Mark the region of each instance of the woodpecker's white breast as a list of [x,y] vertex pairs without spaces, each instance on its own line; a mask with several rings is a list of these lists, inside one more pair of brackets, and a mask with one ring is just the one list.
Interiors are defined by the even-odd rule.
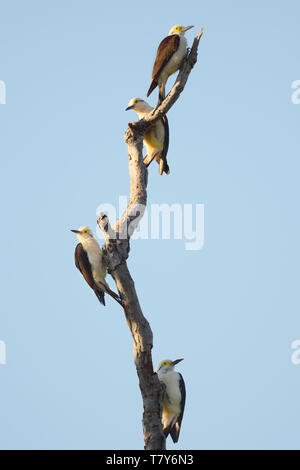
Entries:
[[154,152],[162,152],[164,145],[164,133],[165,135],[163,124],[161,120],[160,120],[155,123],[155,124],[149,131],[145,133],[144,137],[144,141],[148,155],[150,155]]
[[168,62],[163,69],[161,74],[158,80],[159,85],[167,80],[169,76],[176,72],[180,67],[183,60],[186,54],[187,50],[187,40],[183,34],[180,38],[179,45],[177,51],[173,54],[171,58]]
[[[162,152],[164,145],[165,132],[163,124],[160,118],[144,135],[144,143],[146,147],[147,154],[150,156],[155,153]],[[137,112],[139,119],[141,119],[150,112],[154,108],[150,108],[147,112]]]
[[165,384],[166,388],[166,398],[163,405],[166,407],[169,413],[173,413],[178,416],[180,413],[181,394],[179,385],[180,379],[180,375],[173,370],[169,371],[160,370],[158,373],[159,380]]
[[92,238],[81,241],[84,249],[87,253],[89,261],[91,265],[93,278],[97,282],[98,280],[101,281],[105,278],[106,274],[106,267],[103,262],[103,255],[101,250],[96,240]]

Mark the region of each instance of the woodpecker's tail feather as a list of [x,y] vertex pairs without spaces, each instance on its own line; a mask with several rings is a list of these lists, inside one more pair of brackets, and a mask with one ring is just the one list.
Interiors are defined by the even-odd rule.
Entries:
[[163,429],[166,439],[167,438],[169,434],[170,434],[174,443],[177,443],[179,438],[180,430],[180,425],[177,421],[174,425],[174,422],[171,422],[170,424]]
[[155,79],[153,79],[151,83],[147,93],[147,98],[157,86],[158,85]]
[[170,428],[170,434],[174,443],[177,443],[179,438],[180,428],[180,426],[178,422],[174,425],[174,426]]
[[170,432],[171,424],[168,425],[168,426],[163,429],[164,434],[166,438],[167,438]]
[[162,156],[162,155],[158,153],[153,153],[155,154],[149,155],[147,154],[144,158],[143,163],[148,167],[153,160],[156,159],[159,165],[159,173],[161,176],[164,171],[166,174],[170,174],[170,171],[166,158]]
[[104,291],[101,290],[97,288],[95,288],[94,291],[97,297],[101,304],[105,306],[105,295]]
[[168,176],[170,174],[170,170],[167,162],[165,158],[161,157],[159,163],[159,174],[162,175],[164,171]]

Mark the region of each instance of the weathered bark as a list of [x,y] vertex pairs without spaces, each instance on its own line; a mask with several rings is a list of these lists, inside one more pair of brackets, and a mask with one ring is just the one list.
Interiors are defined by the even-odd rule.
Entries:
[[142,144],[142,136],[136,139],[127,131],[125,135],[125,140],[128,146],[130,182],[130,195],[129,204],[125,212],[112,229],[105,214],[100,214],[98,224],[105,236],[109,270],[116,283],[122,301],[127,322],[133,338],[133,344],[134,360],[138,376],[144,406],[143,423],[145,450],[154,450],[165,449],[165,437],[162,430],[161,421],[161,398],[162,390],[158,378],[153,369],[151,350],[153,345],[153,335],[149,324],[142,312],[134,284],[126,263],[129,251],[129,240],[140,217],[140,213],[146,207],[147,199],[147,182],[148,170],[143,163]]
[[129,123],[125,136],[125,141],[128,147],[130,183],[130,197],[128,207],[120,219],[116,222],[115,226],[111,227],[108,219],[104,214],[100,214],[98,225],[104,234],[109,271],[115,281],[122,300],[125,316],[133,338],[134,359],[144,406],[143,423],[145,450],[165,450],[165,437],[162,430],[161,417],[161,408],[162,388],[156,374],[153,369],[151,350],[153,346],[153,335],[149,324],[142,312],[134,284],[126,263],[128,257],[130,239],[142,216],[146,207],[147,199],[148,170],[143,163],[143,134],[158,119],[170,109],[177,100],[183,90],[190,73],[197,60],[198,45],[203,32],[203,27],[194,41],[192,48],[182,66],[172,90],[159,107],[154,110],[141,121]]

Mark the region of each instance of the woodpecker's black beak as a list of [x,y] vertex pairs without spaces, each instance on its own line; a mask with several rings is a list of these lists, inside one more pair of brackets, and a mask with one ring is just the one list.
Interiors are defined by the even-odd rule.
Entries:
[[134,106],[132,105],[133,106],[129,106],[124,110],[127,111],[133,109]]
[[180,359],[178,359],[174,361],[172,361],[172,366],[174,366],[183,360],[185,359],[182,358]]
[[71,229],[71,232],[75,233],[76,234],[82,233],[78,230],[75,230]]

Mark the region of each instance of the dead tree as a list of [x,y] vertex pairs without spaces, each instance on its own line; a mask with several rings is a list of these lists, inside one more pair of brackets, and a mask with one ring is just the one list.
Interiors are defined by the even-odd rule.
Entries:
[[199,42],[203,33],[203,27],[194,41],[192,47],[183,63],[172,90],[159,107],[155,109],[140,121],[129,123],[125,136],[125,142],[128,147],[130,183],[130,195],[128,207],[120,219],[119,218],[113,228],[105,214],[100,214],[97,222],[105,238],[105,247],[108,265],[108,271],[116,283],[122,302],[127,322],[133,338],[134,360],[137,372],[144,408],[143,418],[144,446],[145,450],[162,450],[166,448],[165,436],[162,430],[161,413],[162,388],[156,374],[153,369],[152,358],[153,335],[149,323],[143,314],[135,288],[134,282],[128,269],[126,261],[129,255],[130,243],[130,238],[142,217],[147,203],[147,193],[148,171],[143,162],[143,133],[148,129],[172,107],[179,97],[184,88],[190,73],[197,60],[197,54]]

